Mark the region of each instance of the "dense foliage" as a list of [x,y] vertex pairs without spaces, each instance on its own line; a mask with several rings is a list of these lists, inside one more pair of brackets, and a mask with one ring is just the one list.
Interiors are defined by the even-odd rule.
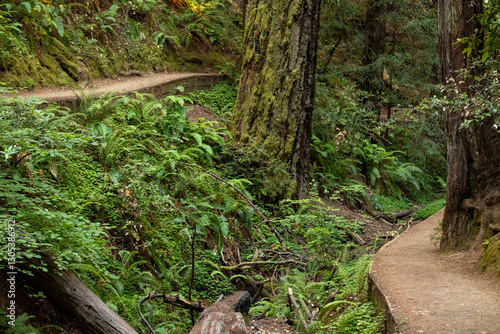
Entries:
[[[386,23],[385,50],[367,60],[363,46],[369,44],[365,23],[371,4],[356,1],[332,0],[324,2],[313,127],[310,198],[304,200],[273,202],[288,172],[283,164],[270,157],[264,160],[233,144],[225,125],[230,120],[237,92],[232,83],[219,84],[213,90],[181,95],[172,95],[160,100],[144,93],[129,97],[108,94],[97,99],[81,96],[78,114],[56,106],[44,107],[40,101],[0,99],[0,221],[15,217],[30,243],[53,250],[61,266],[72,270],[109,306],[140,332],[148,329],[137,314],[137,301],[154,290],[202,301],[205,305],[254,281],[269,295],[255,303],[250,314],[271,316],[290,321],[301,331],[308,311],[316,311],[318,316],[308,326],[311,333],[379,333],[384,324],[367,295],[367,273],[371,255],[381,244],[376,240],[363,248],[353,242],[349,233],[364,234],[366,224],[342,217],[329,206],[334,201],[356,210],[390,212],[409,209],[415,204],[425,204],[441,197],[445,184],[444,134],[439,106],[444,100],[431,97],[437,92],[436,9],[432,1],[379,1],[387,11],[379,18]],[[0,70],[2,74],[20,68],[14,59],[42,59],[41,54],[52,57],[65,66],[63,71],[73,84],[81,80],[82,66],[88,68],[90,78],[115,75],[128,70],[198,69],[204,66],[218,66],[233,78],[238,78],[237,61],[241,32],[240,1],[134,1],[65,3],[30,1],[0,4]],[[143,302],[143,312],[157,333],[185,333],[192,322],[188,311],[156,301]],[[208,107],[220,121],[188,120],[188,103]],[[230,265],[256,260],[294,261],[283,265],[263,265],[237,271],[227,270]],[[279,241],[247,201],[255,203],[282,237],[287,251],[281,253]],[[45,83],[16,72],[21,81],[10,83],[23,87],[34,87]],[[442,200],[413,216],[421,219],[444,205]],[[388,120],[380,119],[381,105],[398,108]],[[287,290],[291,287],[301,304],[297,310],[288,302]],[[205,168],[243,192],[248,200],[229,186],[194,165]],[[24,262],[37,255],[35,248],[17,254]],[[20,325],[25,321],[38,322],[27,315],[19,318]]]

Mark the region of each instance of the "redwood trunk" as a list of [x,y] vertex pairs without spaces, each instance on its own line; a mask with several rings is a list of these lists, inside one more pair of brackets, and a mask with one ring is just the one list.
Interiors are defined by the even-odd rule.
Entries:
[[308,192],[308,168],[310,160],[310,144],[314,96],[317,41],[319,26],[320,0],[288,0],[284,1],[262,0],[249,0],[247,6],[243,59],[242,67],[243,71],[236,106],[230,128],[238,141],[255,147],[269,157],[275,157],[287,164],[293,181],[282,191],[281,197],[289,197],[293,195],[302,199]]
[[[466,129],[458,130],[467,116],[466,110],[444,109],[445,126],[447,137],[447,155],[448,167],[447,190],[447,201],[443,220],[441,245],[441,249],[447,249],[465,245],[476,235],[484,236],[484,230],[481,231],[481,216],[496,202],[493,198],[500,185],[500,138],[494,126],[494,118],[488,117],[481,124],[473,123]],[[462,52],[464,47],[455,41],[459,38],[470,36],[478,26],[474,18],[475,14],[482,12],[482,1],[464,0],[439,0],[439,48],[441,67],[441,83],[454,85],[458,93],[474,94],[474,90],[469,82],[457,76],[456,71],[467,68],[475,75],[480,75],[478,67],[472,68],[469,59]]]

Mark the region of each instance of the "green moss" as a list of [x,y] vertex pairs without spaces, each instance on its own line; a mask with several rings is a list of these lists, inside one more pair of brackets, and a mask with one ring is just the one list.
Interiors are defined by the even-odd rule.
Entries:
[[56,86],[75,86],[76,82],[64,71],[56,59],[50,55],[46,55],[38,59],[30,55],[28,55],[22,58],[12,60],[9,64],[8,71],[0,72],[0,81],[5,82],[14,87],[27,88],[47,87]]
[[421,220],[426,219],[443,208],[446,204],[446,200],[445,199],[441,199],[437,201],[430,204],[426,207],[417,211],[417,212],[412,215],[413,219],[418,220],[423,219]]
[[78,81],[79,79],[80,69],[77,63],[77,60],[65,46],[61,42],[54,38],[52,38],[50,43],[48,47],[48,53],[54,57],[57,60],[61,67],[73,80]]
[[495,235],[497,236],[492,237],[489,241],[480,258],[480,264],[483,271],[493,272],[500,277],[500,234]]

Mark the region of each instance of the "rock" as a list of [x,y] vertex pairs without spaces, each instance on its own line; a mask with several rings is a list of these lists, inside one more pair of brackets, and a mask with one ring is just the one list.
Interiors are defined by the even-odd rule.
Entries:
[[243,314],[247,314],[251,305],[251,297],[248,291],[241,291],[227,298],[223,298],[204,310],[201,314],[190,334],[248,334],[243,315]]

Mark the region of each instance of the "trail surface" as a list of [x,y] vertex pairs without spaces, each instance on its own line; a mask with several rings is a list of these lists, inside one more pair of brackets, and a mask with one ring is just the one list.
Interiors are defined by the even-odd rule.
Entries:
[[187,78],[209,76],[218,76],[217,74],[209,73],[198,73],[184,72],[182,73],[154,73],[135,75],[123,77],[119,77],[114,79],[104,79],[93,82],[93,84],[83,89],[73,88],[63,88],[59,87],[53,88],[47,88],[30,91],[24,91],[12,94],[8,94],[9,97],[14,97],[25,98],[34,97],[45,100],[50,101],[62,100],[74,98],[82,92],[87,95],[101,95],[108,92],[115,91],[122,94],[139,91],[152,87]]
[[441,255],[439,248],[431,238],[444,212],[440,211],[425,221],[416,225],[396,239],[383,247],[376,255],[371,266],[370,277],[385,298],[399,333],[460,334],[500,334],[500,285],[499,281],[481,272],[477,266],[478,252],[460,252],[447,255]]

